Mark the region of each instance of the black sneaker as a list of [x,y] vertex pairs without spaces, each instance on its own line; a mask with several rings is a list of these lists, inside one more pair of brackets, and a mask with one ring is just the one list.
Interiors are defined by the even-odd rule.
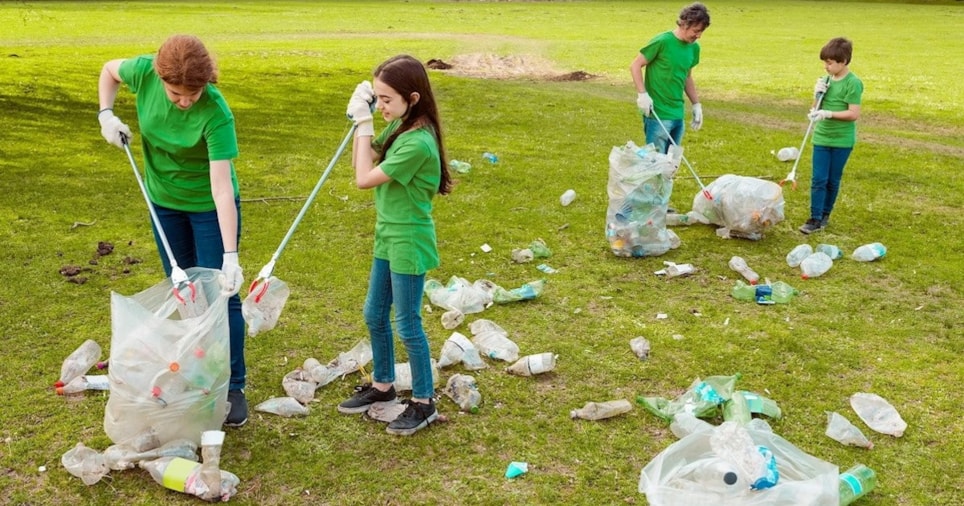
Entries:
[[384,402],[393,401],[396,397],[396,392],[393,384],[389,390],[384,392],[373,387],[369,382],[365,384],[355,387],[355,392],[353,396],[339,404],[337,408],[340,413],[351,414],[364,413],[373,404],[377,402]]
[[227,416],[224,425],[228,427],[241,427],[248,421],[248,405],[243,390],[229,390],[227,399],[230,404],[230,408]]
[[810,234],[821,230],[824,228],[821,220],[813,219],[812,218],[807,220],[807,222],[799,228],[799,231],[805,234]]
[[428,404],[415,402],[410,399],[402,402],[407,405],[404,411],[393,421],[387,426],[386,432],[397,435],[408,436],[426,427],[438,418],[438,413],[435,406],[434,400],[430,399]]

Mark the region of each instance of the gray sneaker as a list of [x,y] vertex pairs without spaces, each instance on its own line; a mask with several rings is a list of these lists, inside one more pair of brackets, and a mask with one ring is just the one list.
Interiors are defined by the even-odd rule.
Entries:
[[353,396],[339,404],[337,409],[340,413],[347,414],[356,414],[366,412],[371,405],[377,402],[385,402],[394,400],[396,397],[396,391],[393,384],[388,391],[382,392],[369,383],[355,387],[355,392]]
[[225,420],[224,425],[228,427],[241,427],[248,421],[248,406],[244,392],[240,390],[229,390],[227,399],[230,404],[229,412]]
[[428,404],[415,402],[409,399],[402,402],[407,405],[404,411],[393,421],[387,426],[386,432],[397,435],[408,436],[426,427],[438,418],[438,413],[435,406],[434,400],[430,399]]
[[829,214],[824,214],[826,215],[823,215],[820,221],[821,225],[821,229],[824,229],[828,227],[829,223]]
[[810,234],[821,230],[824,228],[821,220],[813,219],[812,218],[807,220],[807,222],[798,229],[804,234]]

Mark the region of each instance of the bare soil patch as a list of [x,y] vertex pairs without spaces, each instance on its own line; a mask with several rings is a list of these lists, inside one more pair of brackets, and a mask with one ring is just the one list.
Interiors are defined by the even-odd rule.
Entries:
[[475,53],[476,54],[457,55],[447,62],[440,59],[431,59],[425,64],[429,69],[441,70],[454,75],[469,77],[491,79],[531,79],[551,81],[584,81],[597,77],[584,71],[564,72],[558,71],[550,61],[537,56],[527,55],[510,55],[502,56],[493,54]]

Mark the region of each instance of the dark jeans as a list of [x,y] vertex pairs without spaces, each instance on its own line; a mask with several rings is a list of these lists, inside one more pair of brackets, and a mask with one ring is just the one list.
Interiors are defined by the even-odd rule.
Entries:
[[839,190],[844,168],[853,148],[844,148],[821,146],[814,145],[812,161],[811,204],[811,219],[821,220],[825,216],[829,216],[834,206]]
[[[162,207],[155,204],[154,207],[178,266],[183,269],[191,267],[203,267],[221,270],[224,250],[216,211],[196,213],[178,211]],[[246,368],[244,356],[245,334],[245,324],[242,313],[240,294],[235,294],[228,301],[228,317],[229,323],[231,364],[230,391],[244,388],[246,380]],[[166,276],[171,276],[172,269],[169,259],[157,232],[157,228],[151,224]],[[238,211],[238,236],[240,244],[241,217],[240,201],[236,199],[236,204]]]

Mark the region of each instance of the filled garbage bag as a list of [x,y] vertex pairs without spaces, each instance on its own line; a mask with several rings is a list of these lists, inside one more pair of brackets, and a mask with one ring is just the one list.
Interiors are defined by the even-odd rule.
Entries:
[[707,186],[707,190],[712,196],[714,200],[708,200],[702,191],[697,193],[693,202],[693,210],[703,216],[708,222],[728,229],[729,236],[756,240],[760,240],[768,229],[784,220],[784,200],[781,186],[776,183],[757,178],[726,174],[718,178]]
[[606,237],[615,256],[630,257],[659,256],[678,246],[678,239],[672,231],[666,228],[667,209],[673,187],[673,178],[679,166],[679,160],[665,154],[656,152],[652,144],[642,149],[630,141],[625,146],[613,147],[609,156],[610,169],[607,188],[609,200],[606,218]]
[[111,292],[112,332],[109,375],[110,394],[105,411],[104,429],[107,435],[115,444],[134,440],[148,440],[157,447],[175,439],[187,439],[199,444],[202,431],[220,429],[228,410],[227,395],[230,373],[230,347],[226,297],[222,295],[217,278],[220,271],[204,268],[188,268],[186,272],[200,294],[204,295],[209,305],[199,316],[182,319],[169,279],[130,297]]
[[[645,494],[649,503],[655,506],[690,506],[696,504],[764,506],[818,506],[838,503],[838,467],[807,454],[773,432],[763,419],[754,419],[748,425],[737,427],[733,421],[719,426],[704,424],[665,449],[644,467],[641,473],[638,491]],[[777,480],[769,488],[751,489],[751,485],[761,478],[749,475],[746,469],[754,469],[737,455],[724,454],[719,441],[732,441],[731,434],[721,433],[733,430],[745,431],[755,451],[768,451],[766,463],[775,463]]]

